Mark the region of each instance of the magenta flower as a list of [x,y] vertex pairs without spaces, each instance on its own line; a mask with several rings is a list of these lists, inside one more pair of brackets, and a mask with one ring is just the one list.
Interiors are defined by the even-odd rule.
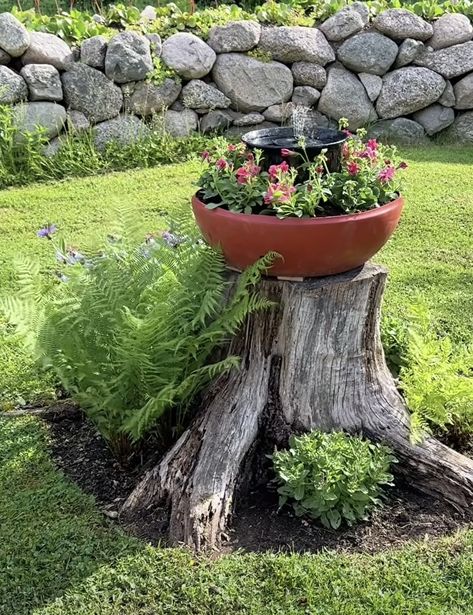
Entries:
[[288,157],[297,156],[297,152],[292,151],[294,150],[285,149],[287,148],[282,148],[281,151],[281,156],[284,157]]
[[57,226],[54,224],[48,224],[47,226],[37,231],[36,235],[41,238],[44,238],[51,239],[51,237],[57,230]]
[[267,192],[264,195],[264,200],[265,204],[275,204],[285,203],[289,202],[296,189],[295,187],[290,185],[279,183],[269,184]]
[[392,166],[387,166],[379,172],[378,176],[379,180],[383,183],[388,183],[394,178],[395,172],[395,168]]
[[201,157],[204,161],[208,161],[210,157],[210,153],[206,150],[201,153]]
[[261,171],[261,167],[254,165],[252,161],[248,161],[246,164],[239,168],[236,172],[237,182],[240,184],[247,184],[252,178],[257,176]]
[[367,142],[366,147],[374,151],[377,151],[379,145],[376,139],[369,139]]
[[269,168],[268,172],[269,176],[273,179],[277,179],[278,178],[280,174],[286,173],[288,172],[290,167],[286,161],[284,161],[278,165],[271,165]]
[[349,174],[349,175],[354,176],[358,174],[360,170],[360,167],[358,163],[354,162],[349,162],[347,165],[347,170]]
[[216,167],[220,170],[224,170],[228,168],[228,163],[224,158],[220,158],[216,163]]
[[404,161],[402,161],[398,166],[397,168],[403,170],[408,168],[408,164]]
[[233,144],[229,144],[227,147],[227,151],[230,152],[235,152],[237,150],[237,146]]

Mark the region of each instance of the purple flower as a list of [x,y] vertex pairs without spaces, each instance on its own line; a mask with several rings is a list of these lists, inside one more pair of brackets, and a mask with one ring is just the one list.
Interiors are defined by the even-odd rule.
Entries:
[[164,241],[168,246],[173,248],[179,246],[182,242],[183,244],[184,239],[174,234],[169,231],[164,231],[161,236]]
[[51,239],[51,237],[57,230],[57,226],[54,224],[48,224],[47,226],[37,231],[36,235],[41,238],[44,238]]

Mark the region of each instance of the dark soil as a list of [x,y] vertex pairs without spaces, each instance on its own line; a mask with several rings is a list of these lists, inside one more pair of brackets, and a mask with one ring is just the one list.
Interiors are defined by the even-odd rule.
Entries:
[[[237,508],[223,551],[228,552],[238,549],[249,551],[278,551],[315,552],[325,549],[341,551],[374,553],[392,547],[399,547],[411,540],[427,540],[451,534],[457,530],[472,525],[473,515],[465,516],[448,505],[416,492],[404,485],[399,484],[389,492],[384,506],[373,514],[369,520],[354,527],[334,531],[322,527],[315,522],[297,518],[288,507],[278,512],[277,495],[271,485],[254,489]],[[154,544],[166,542],[167,512],[161,508],[146,511],[133,520],[121,521],[118,514],[121,505],[149,464],[149,457],[145,465],[137,464],[130,468],[124,468],[115,460],[105,442],[81,412],[77,410],[63,414],[55,413],[44,416],[51,433],[50,448],[54,463],[85,492],[94,496],[100,508],[107,517],[117,520],[130,533]]]

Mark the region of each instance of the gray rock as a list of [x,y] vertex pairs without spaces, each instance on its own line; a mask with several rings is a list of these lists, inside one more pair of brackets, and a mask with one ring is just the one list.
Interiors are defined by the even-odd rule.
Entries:
[[0,104],[13,104],[23,100],[26,100],[28,96],[28,88],[23,78],[9,68],[2,65],[0,68]]
[[210,47],[217,53],[240,52],[248,51],[256,46],[260,40],[261,32],[261,26],[258,22],[252,21],[234,21],[222,26],[215,26],[210,30],[207,42]]
[[460,76],[473,70],[473,41],[463,43],[435,51],[427,48],[414,60],[415,65],[426,67],[439,73],[446,78],[449,79]]
[[58,135],[64,126],[66,121],[66,110],[62,106],[52,102],[30,102],[28,103],[21,103],[13,107],[13,122],[19,132],[18,139],[20,141],[24,140],[24,133],[33,133],[40,129],[45,137],[50,139]]
[[323,66],[326,64],[335,60],[335,54],[333,50],[322,32],[316,28],[306,27],[292,27],[282,26],[280,27],[267,27],[262,29],[261,38],[258,48],[265,52],[270,53],[273,59],[287,63],[299,62],[300,61],[313,62]]
[[72,52],[68,45],[60,38],[52,34],[40,32],[32,32],[30,35],[30,44],[26,52],[22,57],[22,61],[24,65],[31,64],[48,64],[53,66],[59,70],[67,70],[74,62],[74,60]]
[[200,80],[191,80],[182,88],[181,98],[185,107],[195,109],[205,109],[210,110],[220,108],[226,108],[230,106],[231,100],[216,88]]
[[124,31],[114,36],[110,41],[107,48],[105,59],[105,72],[108,78],[118,83],[142,80],[153,70],[153,62],[151,56],[149,40],[144,36],[132,31]]
[[257,125],[265,121],[264,115],[256,112],[252,112],[254,113],[245,114],[238,118],[234,120],[234,125],[240,127]]
[[422,51],[424,48],[424,44],[420,41],[413,39],[407,38],[400,44],[398,55],[394,65],[397,69],[405,66],[411,64]]
[[141,22],[146,24],[148,22],[156,20],[157,16],[156,8],[150,5],[147,5],[141,12],[140,16],[140,20]]
[[232,118],[229,116],[228,112],[221,110],[214,110],[205,115],[204,115],[200,121],[200,129],[203,134],[214,132],[219,132],[224,130],[230,126],[232,122]]
[[443,133],[447,141],[450,141],[456,144],[473,144],[473,111],[468,111],[459,115],[458,115],[452,125]]
[[0,65],[6,65],[10,63],[12,58],[11,57],[10,55],[1,49],[0,50]]
[[445,80],[437,73],[425,68],[407,67],[399,69],[387,74],[383,79],[383,86],[376,105],[376,110],[381,118],[393,118],[413,113],[427,107],[438,100],[445,88]]
[[83,112],[92,123],[97,123],[117,116],[123,104],[123,95],[121,90],[102,73],[93,68],[81,63],[76,63],[71,69],[62,75],[64,98],[67,108]]
[[185,109],[184,111],[178,112],[169,110],[165,113],[164,122],[166,132],[172,136],[178,138],[189,136],[193,131],[197,130],[198,124],[198,115],[192,109]]
[[211,71],[216,59],[216,55],[213,49],[198,37],[190,33],[177,33],[168,38],[163,44],[161,56],[165,64],[187,79],[197,79],[206,75]]
[[451,82],[447,81],[444,91],[438,101],[441,104],[446,107],[455,107],[455,95],[453,87]]
[[284,103],[273,105],[267,108],[263,113],[265,120],[272,122],[283,123],[287,122],[291,118],[293,111],[295,105],[291,102],[287,102],[289,103]]
[[328,128],[330,123],[330,120],[324,115],[318,111],[312,110],[308,113],[308,117],[309,121],[316,125],[316,126],[324,128]]
[[58,137],[56,137],[49,141],[43,149],[43,155],[48,158],[52,158],[58,154],[60,150],[63,146],[65,141]]
[[263,62],[242,54],[229,53],[218,55],[212,74],[215,82],[219,90],[229,97],[234,107],[241,112],[261,111],[274,104],[288,101],[292,95],[293,87],[293,77],[290,69],[283,64],[276,62]]
[[98,14],[94,14],[93,16],[92,14],[92,20],[96,23],[103,25],[106,25],[106,19],[102,16]]
[[295,85],[307,85],[320,90],[325,86],[327,79],[326,70],[321,66],[311,62],[295,62],[291,68]]
[[134,116],[126,115],[121,115],[110,120],[97,124],[94,128],[94,140],[96,148],[102,152],[109,144],[114,143],[121,146],[131,145],[140,141],[149,136],[150,132],[149,128],[145,125],[143,121]]
[[67,123],[68,131],[74,133],[78,133],[83,132],[89,129],[91,125],[87,118],[82,112],[73,110],[69,110],[67,113]]
[[473,73],[471,73],[459,81],[453,86],[455,98],[455,108],[459,110],[473,109]]
[[310,86],[296,86],[293,91],[292,102],[297,105],[301,105],[307,107],[311,107],[316,104],[320,97],[320,92],[316,89]]
[[382,86],[383,82],[381,77],[379,76],[367,73],[360,73],[358,76],[360,80],[364,86],[368,95],[369,99],[373,102],[377,99],[381,91]]
[[146,116],[161,112],[165,109],[170,107],[177,99],[181,91],[181,84],[175,80],[167,78],[160,86],[152,84],[154,83],[142,82],[137,83],[130,97],[125,97],[125,107],[127,111],[142,116]]
[[319,101],[318,110],[325,115],[337,121],[342,118],[347,118],[349,122],[349,126],[353,130],[365,125],[377,119],[377,115],[362,83],[354,74],[342,68],[333,68],[329,70],[327,84],[323,90]]
[[468,17],[459,13],[446,13],[437,20],[433,22],[433,35],[427,44],[434,49],[442,49],[454,45],[469,41],[473,38],[473,27]]
[[61,101],[63,97],[62,84],[58,70],[52,66],[40,64],[30,64],[23,67],[20,74],[28,85],[30,100],[35,101],[41,100],[50,101]]
[[396,40],[400,40],[408,38],[424,41],[430,38],[433,33],[433,29],[430,24],[412,12],[406,9],[388,9],[375,18],[373,23],[376,29],[390,37]]
[[435,104],[427,108],[417,112],[413,115],[413,119],[417,122],[422,125],[428,135],[434,135],[452,124],[455,118],[455,114],[453,109],[445,107],[439,104]]
[[162,48],[162,41],[160,36],[156,33],[151,33],[145,35],[148,40],[149,40],[150,44],[151,51],[154,56],[159,58],[161,56]]
[[420,124],[412,120],[405,118],[399,118],[392,120],[383,120],[376,123],[368,129],[368,137],[375,138],[382,142],[403,145],[414,145],[425,144],[427,141],[424,129]]
[[15,16],[8,12],[0,13],[0,48],[12,57],[19,57],[28,49],[30,42],[30,36],[27,30]]
[[105,64],[105,60],[107,49],[107,39],[103,36],[98,35],[90,38],[83,41],[80,52],[80,61],[96,69],[104,70]]
[[169,108],[172,110],[178,111],[182,111],[186,108],[185,107],[181,100],[176,100]]
[[347,40],[342,44],[337,53],[338,59],[348,68],[356,72],[363,72],[378,75],[382,75],[386,73],[395,61],[398,53],[398,47],[392,40],[376,32],[367,32],[358,34]]
[[225,131],[225,136],[233,138],[240,137],[245,134],[255,129],[261,130],[262,129],[274,128],[278,126],[277,124],[267,121],[263,122],[253,126],[233,126]]
[[328,40],[337,42],[345,39],[363,29],[366,24],[362,14],[358,11],[353,9],[352,5],[348,5],[338,12],[330,17],[323,23],[319,27]]

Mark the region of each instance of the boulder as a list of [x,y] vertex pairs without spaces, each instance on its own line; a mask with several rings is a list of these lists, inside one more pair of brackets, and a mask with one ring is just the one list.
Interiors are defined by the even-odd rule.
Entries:
[[291,117],[294,109],[294,105],[291,101],[287,103],[284,103],[273,105],[267,108],[263,113],[265,120],[272,122],[283,123],[287,122]]
[[471,73],[456,83],[453,87],[455,98],[455,108],[459,110],[473,109],[473,73]]
[[326,64],[335,60],[335,53],[322,32],[316,28],[306,27],[292,27],[283,26],[279,27],[267,27],[262,29],[261,37],[258,49],[271,54],[272,58],[281,62],[290,63],[302,61],[318,63],[323,66]]
[[311,107],[316,104],[320,97],[320,92],[316,89],[310,86],[296,86],[293,91],[292,102],[297,105],[301,105],[307,107]]
[[121,89],[112,82],[100,71],[81,63],[76,63],[71,69],[62,75],[64,98],[67,108],[83,112],[92,123],[97,123],[117,116],[123,104],[123,95]]
[[67,44],[60,38],[52,34],[41,32],[32,32],[30,35],[30,44],[26,52],[22,57],[22,61],[24,65],[31,64],[48,64],[53,66],[59,70],[65,70],[71,67],[74,62],[73,53]]
[[156,33],[151,33],[145,35],[149,41],[152,55],[158,58],[161,56],[162,48],[162,41],[160,36]]
[[404,145],[416,145],[428,143],[425,133],[424,128],[418,123],[412,120],[405,118],[398,118],[393,120],[383,120],[376,123],[368,129],[368,137],[375,138],[383,142]]
[[125,97],[125,107],[127,111],[142,116],[146,116],[158,113],[171,106],[177,99],[181,91],[181,84],[174,79],[166,78],[161,85],[157,85],[143,81],[136,84],[129,97]]
[[30,64],[23,67],[20,74],[28,85],[29,93],[29,97],[31,101],[45,100],[46,101],[61,101],[63,97],[62,85],[60,76],[58,71],[54,66],[39,64]]
[[259,42],[261,34],[261,26],[258,22],[252,21],[245,21],[234,21],[222,26],[215,26],[210,30],[207,41],[208,45],[217,53],[242,52],[253,49]]
[[80,61],[96,69],[104,70],[105,64],[105,58],[107,50],[107,40],[104,36],[98,35],[83,41],[80,50]]
[[213,79],[219,89],[232,101],[232,105],[238,110],[242,112],[261,111],[274,104],[288,101],[292,95],[293,87],[293,77],[290,69],[283,64],[276,62],[263,62],[245,55],[233,53],[218,55],[212,74]]
[[15,16],[8,12],[0,13],[0,48],[12,57],[19,57],[27,50],[30,44],[30,36],[27,30]]
[[468,17],[460,13],[446,13],[437,20],[433,22],[433,37],[426,43],[435,50],[441,49],[465,42],[470,41],[473,37],[473,27]]
[[23,100],[26,100],[28,96],[28,88],[23,78],[6,66],[0,65],[0,104],[13,104]]
[[11,62],[11,58],[12,59],[10,55],[1,49],[0,50],[0,65],[7,65]]
[[163,44],[161,56],[165,64],[186,79],[197,79],[206,75],[211,71],[216,59],[216,55],[214,50],[202,40],[193,34],[189,33],[177,33],[168,38]]
[[327,79],[326,70],[321,66],[311,62],[295,62],[291,68],[295,85],[307,85],[320,90],[325,86]]
[[105,72],[108,78],[118,83],[126,83],[132,81],[143,80],[153,69],[153,62],[151,56],[149,40],[144,36],[132,31],[126,31],[118,33],[112,38],[108,44],[105,59]]
[[450,141],[456,144],[473,144],[473,111],[468,111],[459,115],[458,115],[452,125],[443,133],[445,136],[447,141]]
[[337,42],[345,39],[363,29],[366,24],[366,22],[361,12],[354,9],[352,5],[348,5],[341,10],[330,17],[318,27],[320,29],[328,40]]
[[157,19],[157,14],[156,9],[154,6],[148,5],[141,11],[140,16],[140,22],[146,24]]
[[402,40],[408,38],[425,41],[431,37],[433,33],[433,26],[414,13],[406,9],[388,9],[376,17],[373,23],[374,27],[379,31],[396,40]]
[[452,124],[455,118],[455,114],[453,109],[445,107],[439,104],[434,104],[427,108],[417,112],[413,115],[413,119],[421,125],[422,125],[428,135],[434,135]]
[[442,76],[426,68],[406,67],[394,71],[384,76],[382,89],[376,105],[376,110],[381,118],[393,118],[413,113],[430,105],[439,99],[445,88],[445,81]]
[[398,53],[398,47],[395,42],[383,35],[376,32],[366,32],[354,36],[344,42],[338,50],[337,57],[347,68],[357,72],[371,73],[377,75],[383,75],[387,72],[394,62]]
[[319,101],[318,110],[323,114],[337,121],[342,118],[348,118],[350,129],[354,130],[367,124],[377,119],[376,113],[363,85],[356,75],[342,68],[333,68],[329,70],[327,84],[323,90]]
[[73,110],[69,110],[67,113],[67,127],[70,132],[74,133],[78,133],[83,132],[89,129],[91,125],[87,118],[82,112]]
[[254,113],[245,114],[238,118],[234,120],[234,126],[240,127],[249,126],[253,126],[261,123],[265,121],[264,115],[256,112],[252,112]]
[[28,103],[21,103],[13,107],[13,123],[19,132],[18,139],[20,142],[24,139],[23,135],[26,133],[33,133],[40,129],[46,138],[51,139],[59,134],[66,122],[66,111],[64,107],[52,102],[30,102]]
[[455,95],[453,87],[451,82],[447,81],[444,91],[438,101],[441,104],[446,107],[455,107]]
[[265,121],[254,126],[233,126],[225,131],[225,136],[232,138],[238,138],[247,133],[255,129],[266,129],[278,127],[278,125],[273,122]]
[[222,92],[216,88],[200,80],[190,80],[183,88],[181,94],[181,99],[185,107],[195,109],[208,109],[226,108],[230,106],[231,100]]
[[439,73],[443,76],[448,79],[454,78],[473,71],[473,40],[447,48],[434,51],[427,48],[414,60],[414,64],[431,69]]
[[165,113],[164,122],[165,131],[174,137],[179,138],[189,136],[193,131],[197,130],[198,124],[198,115],[192,109],[186,109],[180,112],[169,110]]
[[58,153],[63,146],[65,142],[65,140],[58,137],[55,137],[44,146],[43,151],[43,155],[48,158],[51,158],[58,154]]
[[358,76],[360,80],[364,86],[368,95],[369,99],[373,102],[377,99],[381,91],[382,86],[383,82],[381,77],[379,76],[367,73],[360,73]]
[[420,41],[411,38],[407,38],[401,43],[397,57],[394,66],[395,68],[399,68],[403,67],[412,63],[421,52],[424,48],[424,44]]
[[232,118],[230,117],[227,111],[216,109],[218,110],[211,110],[208,114],[204,115],[200,121],[200,129],[203,134],[206,134],[212,132],[219,132],[224,130],[230,126],[232,122]]
[[131,145],[144,139],[149,136],[150,131],[143,121],[136,117],[129,115],[121,115],[110,120],[97,124],[94,128],[94,140],[96,148],[100,151],[104,150],[109,144],[114,143],[120,146],[126,146]]

